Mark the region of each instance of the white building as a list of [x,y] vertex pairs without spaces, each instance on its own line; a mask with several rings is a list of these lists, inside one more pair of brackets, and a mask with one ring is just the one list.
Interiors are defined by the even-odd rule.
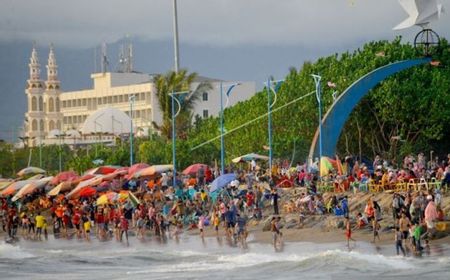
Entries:
[[[134,95],[133,110],[133,124],[136,135],[147,135],[152,126],[152,121],[160,125],[162,121],[162,114],[158,106],[155,88],[152,75],[133,72],[120,73],[110,72],[92,74],[93,88],[77,91],[61,92],[57,72],[57,65],[53,47],[50,47],[47,68],[47,81],[43,82],[40,78],[40,66],[36,50],[33,46],[29,65],[30,75],[25,92],[28,99],[28,110],[25,115],[25,135],[30,146],[36,146],[41,142],[48,144],[64,142],[70,144],[87,144],[100,141],[111,143],[118,135],[129,134],[131,125],[130,114],[130,97]],[[228,100],[225,95],[227,86],[236,82],[223,81],[204,77],[199,77],[192,85],[194,90],[201,82],[210,82],[212,89],[204,92],[194,108],[194,114],[204,118],[218,115],[220,111],[220,84],[224,84],[223,93],[223,105],[232,106],[253,96],[256,90],[254,82],[241,82],[234,89]]]

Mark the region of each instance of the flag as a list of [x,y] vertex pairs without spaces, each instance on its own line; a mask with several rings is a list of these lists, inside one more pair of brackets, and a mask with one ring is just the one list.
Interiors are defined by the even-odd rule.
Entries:
[[135,207],[139,204],[141,203],[139,199],[131,192],[129,192],[128,201]]

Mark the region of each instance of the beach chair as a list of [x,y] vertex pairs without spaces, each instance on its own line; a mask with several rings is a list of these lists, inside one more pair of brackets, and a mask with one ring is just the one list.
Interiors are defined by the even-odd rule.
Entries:
[[407,191],[416,191],[417,185],[417,183],[415,179],[410,179],[408,183],[407,184]]
[[407,192],[407,183],[402,179],[396,183],[395,187],[395,191],[398,192]]
[[365,182],[360,182],[358,187],[360,192],[368,192],[368,185],[367,181]]
[[441,190],[441,182],[439,181],[434,177],[433,177],[428,184],[429,186],[429,188],[434,188],[436,190]]
[[381,184],[377,183],[373,180],[369,180],[371,181],[368,183],[369,192],[374,193],[376,193],[380,191],[380,188]]
[[427,182],[425,178],[422,177],[416,185],[417,190],[420,191],[422,190],[422,188],[427,191],[429,190],[429,187]]

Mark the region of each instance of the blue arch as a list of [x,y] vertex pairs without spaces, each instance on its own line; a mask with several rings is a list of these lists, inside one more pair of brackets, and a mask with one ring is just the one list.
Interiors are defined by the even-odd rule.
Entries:
[[[336,147],[342,130],[350,114],[354,108],[365,95],[380,82],[393,75],[399,72],[421,64],[429,63],[432,59],[428,58],[421,58],[423,59],[406,60],[393,63],[378,68],[362,77],[347,88],[337,99],[322,119],[322,156],[334,157],[336,154]],[[312,159],[319,154],[317,142],[318,142],[319,131],[317,129],[310,149],[309,158]]]

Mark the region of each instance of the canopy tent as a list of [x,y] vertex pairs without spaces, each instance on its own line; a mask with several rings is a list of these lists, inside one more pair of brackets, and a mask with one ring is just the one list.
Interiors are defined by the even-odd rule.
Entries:
[[269,158],[268,156],[260,155],[255,153],[251,153],[249,154],[248,154],[232,159],[232,162],[237,163],[241,162],[245,162],[255,160],[262,160],[266,161],[270,159]]

